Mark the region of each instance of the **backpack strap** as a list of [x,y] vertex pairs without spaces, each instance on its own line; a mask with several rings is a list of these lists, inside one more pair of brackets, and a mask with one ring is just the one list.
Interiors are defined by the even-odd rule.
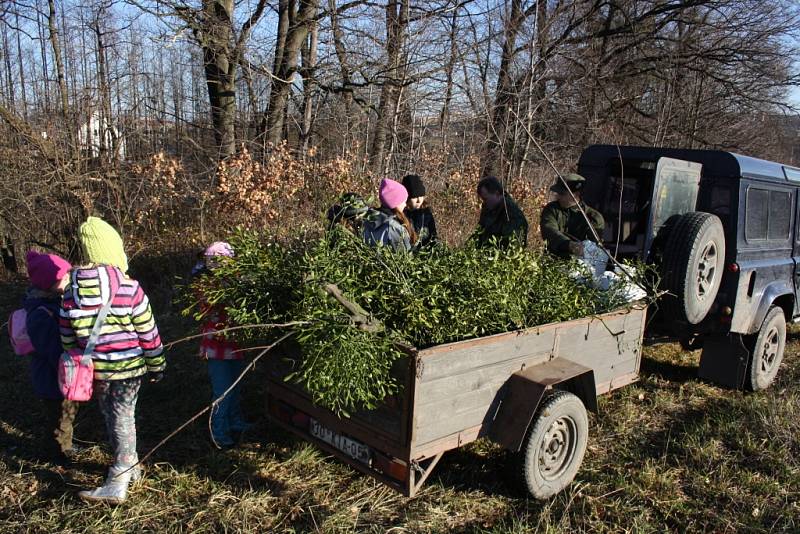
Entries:
[[91,359],[95,347],[106,318],[110,310],[116,292],[114,292],[100,310],[86,345],[82,359],[82,364],[87,365]]

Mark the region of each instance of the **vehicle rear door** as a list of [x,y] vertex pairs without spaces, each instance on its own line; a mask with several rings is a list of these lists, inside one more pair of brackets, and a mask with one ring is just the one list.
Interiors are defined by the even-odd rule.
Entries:
[[698,163],[671,158],[661,157],[657,162],[655,178],[651,202],[651,206],[642,256],[642,260],[648,260],[653,241],[671,216],[695,211],[697,202],[702,165]]

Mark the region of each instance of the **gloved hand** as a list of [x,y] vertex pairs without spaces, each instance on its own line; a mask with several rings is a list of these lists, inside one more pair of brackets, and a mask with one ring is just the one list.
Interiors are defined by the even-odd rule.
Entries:
[[568,250],[571,255],[576,256],[582,257],[584,252],[584,248],[582,242],[572,241],[568,245]]
[[156,383],[162,380],[164,376],[164,372],[148,372],[148,376],[150,384],[151,383]]

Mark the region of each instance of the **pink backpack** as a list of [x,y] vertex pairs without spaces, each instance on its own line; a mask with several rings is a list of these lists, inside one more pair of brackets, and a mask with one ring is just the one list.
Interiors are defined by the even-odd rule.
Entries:
[[[9,336],[14,353],[21,356],[30,355],[36,351],[31,341],[28,333],[26,324],[27,320],[27,313],[26,309],[22,308],[14,311],[9,317],[8,324]],[[45,310],[52,318],[52,313],[42,305],[40,308]]]
[[22,356],[28,355],[34,352],[34,347],[28,334],[26,325],[27,311],[23,308],[14,311],[10,316],[8,322],[9,335],[12,347],[15,354]]

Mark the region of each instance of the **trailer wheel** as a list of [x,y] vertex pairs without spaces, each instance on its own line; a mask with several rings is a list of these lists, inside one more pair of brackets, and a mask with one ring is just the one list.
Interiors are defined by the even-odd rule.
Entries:
[[586,410],[581,400],[572,393],[558,391],[544,400],[528,433],[523,453],[523,473],[527,488],[536,499],[545,499],[551,497],[569,485],[577,473],[581,464],[587,447],[588,437],[588,419]]
[[767,314],[758,333],[752,336],[749,340],[752,344],[748,347],[751,353],[747,373],[747,384],[752,391],[766,389],[772,382],[777,374],[784,352],[786,337],[786,323],[783,310],[779,307],[773,305]]
[[665,247],[663,265],[663,278],[664,286],[671,294],[664,298],[665,316],[690,324],[699,324],[708,313],[718,292],[722,278],[725,253],[725,238],[722,223],[717,216],[702,212],[691,212],[682,215],[677,219],[667,239]]

